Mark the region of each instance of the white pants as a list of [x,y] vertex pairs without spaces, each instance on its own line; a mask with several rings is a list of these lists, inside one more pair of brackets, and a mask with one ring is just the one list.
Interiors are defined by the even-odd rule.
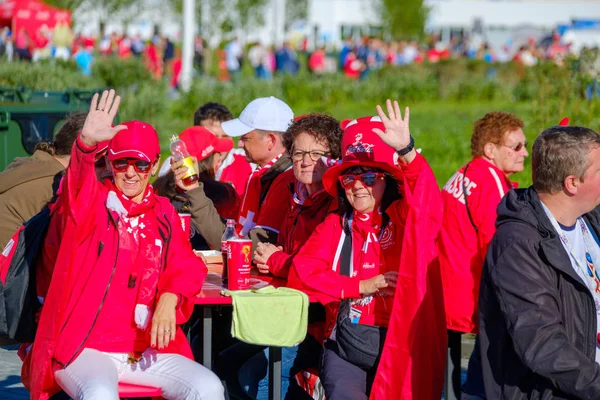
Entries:
[[55,371],[55,378],[59,385],[75,400],[113,400],[118,399],[118,382],[156,387],[161,388],[165,399],[174,400],[224,400],[224,389],[219,379],[214,373],[203,366],[183,356],[176,354],[162,354],[150,348],[144,352],[141,360],[136,364],[129,364],[127,353],[106,353],[91,349],[85,349],[67,368]]

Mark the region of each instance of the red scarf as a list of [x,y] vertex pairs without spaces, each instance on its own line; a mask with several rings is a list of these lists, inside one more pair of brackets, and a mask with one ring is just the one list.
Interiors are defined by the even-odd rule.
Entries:
[[[365,213],[354,212],[351,223],[352,231],[352,251],[351,276],[357,276],[362,280],[366,280],[378,275],[384,270],[384,258],[382,257],[379,239],[381,230],[382,218],[382,213],[378,210],[373,212]],[[375,316],[376,298],[372,296],[368,296],[363,298],[353,301],[352,307],[362,313],[359,324],[375,325]]]
[[238,224],[236,228],[240,237],[246,236],[250,230],[256,226],[257,215],[259,210],[262,185],[261,184],[261,177],[282,157],[283,153],[281,153],[264,166],[258,167],[253,171],[249,179],[244,197],[242,203],[238,219]]
[[151,319],[159,279],[162,253],[162,240],[159,233],[157,220],[153,210],[156,200],[152,185],[147,186],[141,203],[133,202],[122,193],[110,180],[106,180],[105,184],[109,189],[106,206],[109,210],[118,215],[118,230],[120,245],[123,252],[130,251],[132,262],[128,285],[129,289],[134,289],[139,284],[134,319],[139,329],[145,330]]

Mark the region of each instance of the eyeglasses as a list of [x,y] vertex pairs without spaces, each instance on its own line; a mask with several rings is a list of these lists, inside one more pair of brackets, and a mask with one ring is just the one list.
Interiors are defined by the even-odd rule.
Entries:
[[321,157],[329,155],[329,153],[328,152],[318,151],[308,151],[294,150],[292,153],[292,160],[296,161],[300,161],[304,160],[305,155],[309,155],[310,159],[315,162],[322,158]]
[[503,146],[511,149],[517,152],[523,149],[523,148],[527,148],[528,144],[529,143],[525,142],[523,143],[517,143],[517,144],[512,146],[504,145]]
[[134,170],[139,173],[147,173],[151,167],[151,163],[147,161],[136,159],[128,159],[122,158],[124,159],[117,159],[112,161],[112,166],[116,172],[124,172],[128,169],[130,165],[133,166]]
[[338,177],[339,181],[344,189],[348,189],[352,188],[357,180],[361,181],[365,186],[370,187],[374,186],[378,179],[385,179],[385,174],[380,172],[368,172],[361,174],[352,174],[342,175]]

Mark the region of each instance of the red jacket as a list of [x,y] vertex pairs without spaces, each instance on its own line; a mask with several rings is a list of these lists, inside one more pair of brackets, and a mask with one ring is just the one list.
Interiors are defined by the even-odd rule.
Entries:
[[344,71],[346,76],[351,79],[359,79],[361,71],[362,63],[352,52],[347,57],[344,63]]
[[231,183],[240,197],[244,195],[249,178],[252,173],[253,168],[251,164],[247,162],[244,150],[239,148],[230,151],[223,161],[216,174],[216,178],[218,181]]
[[260,204],[256,221],[256,228],[264,228],[275,232],[279,235],[279,230],[287,212],[290,203],[293,197],[289,189],[290,185],[295,181],[295,177],[291,168],[279,173],[272,182],[266,191],[266,195],[264,194],[265,188],[261,188],[261,194],[264,198]]
[[[440,192],[430,167],[422,155],[418,155],[409,166],[401,166],[405,179],[400,185],[403,199],[395,202],[386,210],[391,222],[390,233],[382,236],[380,244],[386,270],[398,270],[399,275],[395,296],[390,299],[393,305],[389,316],[388,333],[371,393],[371,399],[440,399],[442,391],[446,356],[446,331],[441,282],[437,258],[436,243],[442,219]],[[332,266],[342,230],[341,216],[331,215],[320,225],[295,258],[289,277],[291,285],[304,289],[327,305],[330,331],[337,313],[336,306],[344,298],[359,298],[359,278],[340,276],[337,266]]]
[[[63,185],[63,210],[66,221],[61,245],[41,316],[36,338],[30,356],[23,365],[22,378],[33,399],[47,399],[60,389],[54,379],[54,371],[73,361],[84,348],[88,337],[96,324],[96,315],[100,315],[104,298],[108,292],[111,275],[121,266],[114,262],[118,253],[118,233],[116,228],[115,213],[108,211],[105,205],[108,189],[97,181],[94,170],[95,149],[86,149],[77,139],[72,152],[72,156]],[[207,274],[207,267],[192,251],[181,227],[177,213],[167,199],[157,196],[157,202],[152,210],[167,240],[162,244],[163,256],[158,258],[161,270],[158,282],[157,293],[170,292],[180,295],[183,300],[177,310],[177,325],[185,322],[191,314],[194,305],[187,300],[198,293]],[[168,353],[178,353],[191,357],[191,352],[184,333],[178,328],[175,341],[162,351]]]
[[[450,179],[443,188],[442,195],[444,206],[444,213],[439,245],[439,256],[443,282],[447,325],[448,329],[464,332],[477,332],[479,287],[483,263],[488,246],[495,232],[496,209],[502,198],[513,186],[504,173],[494,165],[482,158],[475,158],[470,162],[465,179],[464,174],[465,166],[461,167]],[[477,227],[477,233],[468,217],[463,190],[463,178],[467,194],[466,198],[473,222]]]
[[283,247],[283,251],[279,251],[272,254],[266,262],[272,274],[283,278],[287,278],[288,274],[293,258],[317,227],[330,214],[334,212],[338,209],[338,204],[337,200],[330,196],[324,189],[308,197],[302,205],[294,200],[291,203],[278,236],[278,244]]

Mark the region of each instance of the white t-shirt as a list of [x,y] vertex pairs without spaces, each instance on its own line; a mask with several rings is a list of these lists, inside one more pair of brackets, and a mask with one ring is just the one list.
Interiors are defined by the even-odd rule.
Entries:
[[[574,226],[568,227],[559,224],[561,231],[568,239],[571,246],[571,251],[561,239],[561,242],[571,260],[572,267],[586,285],[593,297],[596,305],[597,317],[597,333],[600,333],[600,294],[595,291],[595,282],[577,263],[575,256],[579,260],[579,264],[586,269],[586,249],[582,231],[580,225],[579,220]],[[596,268],[600,268],[600,249],[596,244],[596,249],[589,249]],[[600,343],[596,340],[596,351],[595,360],[600,365]]]
[[239,59],[242,55],[242,48],[238,41],[232,41],[227,45],[225,49],[226,53],[226,62],[228,70],[232,70],[236,71],[240,68]]

